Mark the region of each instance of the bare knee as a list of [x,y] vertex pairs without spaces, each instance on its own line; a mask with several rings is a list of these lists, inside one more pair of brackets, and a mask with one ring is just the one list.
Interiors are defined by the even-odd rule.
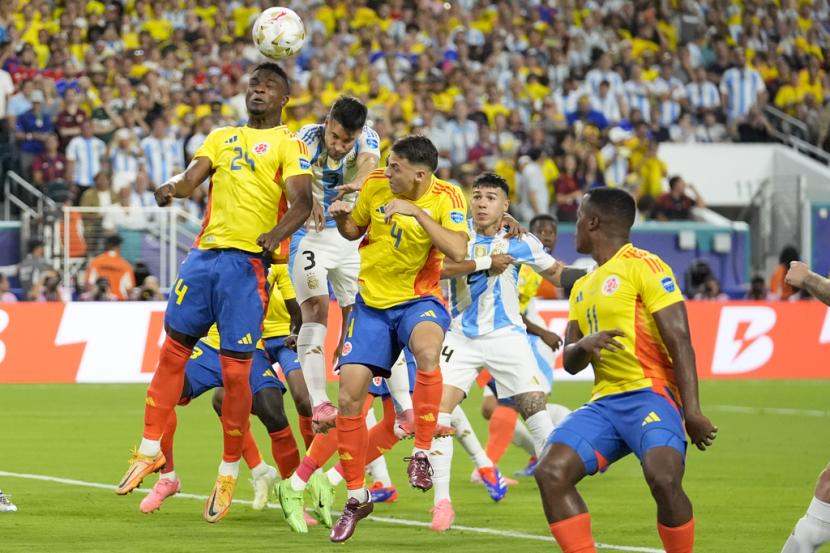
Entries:
[[653,497],[659,502],[663,500],[668,501],[677,494],[682,491],[682,473],[674,470],[661,469],[646,472],[645,476]]
[[212,404],[213,408],[217,415],[221,417],[222,411],[222,407],[224,395],[224,388],[217,388],[214,392],[212,399]]
[[584,476],[584,469],[581,459],[571,450],[565,451],[561,445],[555,447],[544,456],[535,469],[534,476],[540,488],[547,490],[554,490],[572,487]]
[[314,323],[326,325],[328,317],[328,296],[315,296],[308,299],[301,304],[301,310],[304,323]]
[[816,486],[815,497],[824,502],[830,502],[830,464],[820,474]]
[[481,413],[484,419],[489,421],[493,414],[497,406],[497,402],[494,396],[486,396],[483,401],[481,407]]

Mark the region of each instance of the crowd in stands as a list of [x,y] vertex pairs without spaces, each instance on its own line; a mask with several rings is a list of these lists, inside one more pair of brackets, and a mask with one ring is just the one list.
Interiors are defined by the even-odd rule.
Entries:
[[[514,213],[524,221],[539,213],[553,213],[563,222],[574,220],[581,194],[595,186],[627,187],[638,199],[644,218],[685,219],[704,199],[679,177],[672,177],[657,151],[660,142],[697,143],[771,140],[774,131],[763,112],[768,103],[808,123],[813,142],[826,144],[830,127],[830,109],[825,104],[829,12],[827,0],[580,0],[544,1],[320,0],[282,3],[295,9],[306,23],[307,44],[296,58],[282,62],[294,82],[284,118],[291,129],[323,120],[329,105],[341,94],[353,94],[368,104],[384,157],[394,139],[412,132],[427,135],[440,150],[439,175],[467,188],[480,170],[495,170],[511,183]],[[15,0],[0,4],[0,131],[4,169],[13,168],[58,201],[83,206],[120,206],[123,210],[108,220],[84,218],[82,228],[100,239],[85,252],[90,258],[104,250],[103,239],[123,228],[142,229],[144,214],[129,208],[153,205],[152,190],[184,167],[212,128],[245,121],[246,71],[262,59],[250,40],[250,24],[266,5],[257,0],[64,0]],[[180,206],[199,219],[206,208],[206,190],[199,189]]]

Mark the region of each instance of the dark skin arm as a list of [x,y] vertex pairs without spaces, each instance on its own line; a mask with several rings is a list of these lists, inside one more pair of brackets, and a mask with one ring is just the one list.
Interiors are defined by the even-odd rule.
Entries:
[[623,333],[618,330],[606,330],[584,336],[579,328],[578,322],[570,320],[566,329],[565,346],[563,353],[563,365],[566,371],[571,374],[576,374],[585,368],[591,361],[593,356],[602,361],[602,350],[613,352],[620,351],[624,348],[615,338],[622,337]]
[[341,235],[348,240],[356,240],[365,235],[366,227],[361,227],[357,225],[351,215],[352,209],[351,205],[338,199],[329,206],[329,213],[333,218]]
[[291,235],[305,223],[311,213],[312,203],[312,189],[311,185],[312,179],[311,175],[304,174],[290,177],[285,181],[285,185],[289,207],[275,227],[270,231],[261,235],[257,239],[257,244],[262,247],[265,251],[272,252],[277,249],[281,241]]
[[300,306],[296,299],[285,300],[285,305],[290,317],[290,329],[291,335],[284,340],[284,345],[290,349],[296,351],[296,337],[302,324],[302,315]]
[[655,312],[653,316],[667,350],[671,358],[681,397],[685,414],[686,429],[691,440],[699,450],[703,450],[712,445],[717,433],[717,427],[702,413],[699,400],[698,385],[695,356],[690,337],[687,314],[685,303],[679,302],[670,306]]
[[531,321],[524,315],[522,315],[522,319],[526,327],[528,334],[536,335],[547,345],[554,351],[558,350],[562,343],[561,337],[555,333]]
[[154,194],[158,205],[162,207],[169,205],[173,198],[188,198],[196,188],[209,177],[212,171],[212,164],[209,158],[203,157],[193,158],[185,171],[174,176],[156,189]]

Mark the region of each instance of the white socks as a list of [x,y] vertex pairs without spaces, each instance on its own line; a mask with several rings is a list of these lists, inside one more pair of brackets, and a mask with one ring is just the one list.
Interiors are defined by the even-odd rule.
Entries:
[[479,440],[466,415],[460,405],[456,406],[451,415],[451,422],[452,426],[455,430],[455,436],[471,458],[477,468],[481,468],[493,466],[493,464],[482,447]]
[[[436,438],[432,440],[432,449],[429,454],[430,458],[430,462],[433,468],[433,476],[434,506],[444,499],[450,500],[450,480],[451,466],[453,451],[453,437]],[[452,422],[452,415],[448,413],[439,412],[438,423],[446,426],[450,426]]]
[[[374,480],[382,482],[385,487],[390,487],[392,484],[385,458],[384,456],[380,456],[366,466],[366,472],[372,476]],[[367,413],[366,420],[367,428],[371,428],[377,424],[376,414],[372,408]]]
[[326,476],[329,482],[333,486],[338,486],[344,480],[342,476],[338,471],[332,468],[326,472]]
[[298,476],[297,471],[295,471],[289,478],[290,485],[294,491],[301,491],[305,490],[307,483]]
[[549,403],[547,406],[547,411],[550,416],[552,422],[555,428],[561,424],[561,423],[572,411],[568,408],[562,405]]
[[784,546],[782,553],[814,553],[824,544],[830,541],[830,504],[822,501],[814,497],[805,515],[798,521],[792,534]]
[[299,332],[297,340],[297,352],[313,407],[329,400],[326,391],[326,371],[325,360],[323,351],[326,333],[326,326],[319,323],[304,323]]
[[527,418],[525,422],[532,437],[535,449],[535,454],[537,458],[541,457],[547,439],[554,428],[553,424],[547,410],[542,410]]
[[252,477],[256,479],[257,478],[264,476],[269,473],[271,468],[268,464],[263,461],[261,461],[257,466],[252,468],[251,471]]
[[222,476],[231,476],[235,479],[238,478],[239,466],[239,461],[233,462],[228,462],[222,461],[220,464],[218,473]]
[[169,472],[163,473],[161,473],[160,478],[161,479],[167,479],[172,481],[176,481],[177,477],[175,472],[174,470]]
[[360,503],[364,503],[370,501],[369,491],[364,487],[356,490],[347,490],[347,500],[353,498],[357,499]]
[[410,382],[408,369],[404,353],[402,352],[392,368],[390,377],[386,379],[387,385],[390,391],[392,397],[399,407],[402,412],[413,408],[410,392]]
[[524,422],[517,418],[512,441],[513,444],[523,449],[531,456],[536,456],[536,448],[533,439]]
[[153,440],[142,438],[142,440],[138,450],[140,454],[148,456],[153,456],[157,455],[160,451],[160,440]]

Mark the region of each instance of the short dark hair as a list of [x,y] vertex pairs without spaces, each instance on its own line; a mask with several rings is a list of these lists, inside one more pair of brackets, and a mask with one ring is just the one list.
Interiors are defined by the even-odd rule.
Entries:
[[674,190],[674,189],[676,185],[681,179],[680,175],[675,175],[670,178],[668,182],[670,190]]
[[43,247],[45,245],[43,241],[39,239],[31,239],[28,243],[28,253],[32,253],[35,249]]
[[536,225],[547,222],[551,224],[558,232],[558,221],[556,217],[552,215],[546,213],[542,213],[535,216],[530,220],[529,225],[529,229],[532,230]]
[[290,80],[287,74],[279,64],[272,62],[263,62],[255,67],[252,74],[258,71],[269,71],[274,73],[280,77],[283,80],[286,87],[286,91],[290,89]]
[[800,261],[800,255],[798,249],[793,245],[786,245],[782,250],[779,256],[779,264],[784,265],[788,267],[791,262],[796,261]]
[[500,188],[509,198],[509,186],[506,180],[501,176],[494,172],[484,172],[475,178],[473,185],[473,189],[480,188]]
[[347,132],[352,133],[356,132],[362,129],[366,123],[367,113],[367,106],[354,97],[350,96],[341,96],[334,103],[330,111],[330,118],[338,122]]
[[392,152],[406,159],[411,163],[428,167],[432,173],[437,169],[438,161],[438,153],[433,143],[426,137],[414,135],[410,135],[399,139],[392,145]]
[[112,249],[121,245],[123,241],[119,235],[115,234],[107,237],[105,241],[105,249]]
[[590,206],[602,215],[608,217],[622,226],[629,228],[634,224],[636,217],[636,206],[634,198],[625,189],[602,187],[590,190],[589,194],[588,202]]

